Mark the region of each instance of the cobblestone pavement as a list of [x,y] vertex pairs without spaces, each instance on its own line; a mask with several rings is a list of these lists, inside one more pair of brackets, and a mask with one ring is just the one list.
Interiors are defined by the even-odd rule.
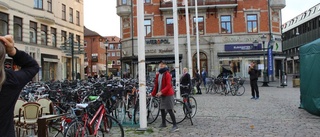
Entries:
[[[198,110],[196,115],[193,119],[194,124],[193,127],[188,119],[178,125],[180,130],[174,133],[169,133],[171,126],[169,123],[167,128],[161,129],[157,128],[160,124],[161,120],[160,115],[156,122],[148,126],[148,130],[145,132],[134,131],[137,129],[125,127],[126,136],[131,137],[160,137],[164,136],[171,137],[233,137],[303,137],[313,137],[320,136],[320,117],[314,116],[301,109],[298,109],[299,105],[300,92],[300,88],[292,88],[292,83],[288,80],[288,87],[284,88],[277,88],[278,83],[274,82],[270,83],[271,87],[259,87],[260,91],[260,100],[251,100],[251,90],[247,81],[245,84],[246,91],[243,96],[227,96],[216,94],[209,94],[195,95],[198,105]],[[259,86],[263,84],[260,82]]]

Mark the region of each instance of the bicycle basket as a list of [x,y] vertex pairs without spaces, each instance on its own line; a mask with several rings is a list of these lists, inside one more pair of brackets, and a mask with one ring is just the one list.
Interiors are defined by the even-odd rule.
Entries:
[[245,81],[244,79],[240,79],[239,81],[239,85],[243,85]]

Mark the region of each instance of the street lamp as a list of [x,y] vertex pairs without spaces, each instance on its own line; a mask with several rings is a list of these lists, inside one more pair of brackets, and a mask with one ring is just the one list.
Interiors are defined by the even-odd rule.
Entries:
[[268,78],[267,72],[266,68],[267,68],[265,56],[266,56],[265,48],[266,50],[265,46],[265,42],[267,38],[263,33],[263,36],[261,38],[263,46],[263,52],[264,56],[263,54],[264,59],[264,63],[263,78],[263,85],[261,86],[265,87],[269,86],[268,83],[269,83]]
[[108,79],[108,49],[107,51],[109,44],[107,39],[104,44],[104,45],[106,49],[106,70],[105,77],[107,81]]

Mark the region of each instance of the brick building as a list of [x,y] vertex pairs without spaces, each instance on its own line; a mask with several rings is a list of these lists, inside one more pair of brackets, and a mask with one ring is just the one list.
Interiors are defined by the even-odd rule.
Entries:
[[[247,77],[248,66],[251,61],[255,61],[259,64],[264,64],[263,56],[268,52],[263,51],[264,47],[261,37],[265,34],[267,37],[265,41],[265,46],[267,46],[271,33],[275,42],[273,52],[274,69],[278,69],[283,61],[281,41],[281,10],[285,5],[285,0],[270,0],[271,23],[272,29],[269,29],[268,0],[198,0],[198,20],[195,16],[195,5],[194,0],[188,0],[189,12],[192,56],[193,68],[196,68],[196,32],[195,25],[197,20],[199,24],[200,44],[200,67],[208,70],[209,74],[217,76],[220,72],[222,67],[233,70],[238,76]],[[172,2],[165,0],[145,0],[145,21],[144,21],[146,41],[146,52],[147,76],[153,76],[157,68],[157,62],[161,60],[166,60],[174,64],[174,52]],[[123,64],[124,70],[129,70],[135,77],[137,72],[137,8],[137,0],[118,0],[117,13],[121,18],[121,32],[123,56]],[[185,10],[182,0],[177,0],[178,6],[179,45],[180,60],[182,68],[188,66],[186,31]],[[259,41],[258,45],[254,46],[253,41]],[[277,75],[277,70],[274,74]]]
[[121,50],[120,38],[116,36],[107,36],[103,37],[108,41],[108,51],[107,49],[108,57],[108,71],[115,76],[120,76],[121,64],[120,57],[120,48]]

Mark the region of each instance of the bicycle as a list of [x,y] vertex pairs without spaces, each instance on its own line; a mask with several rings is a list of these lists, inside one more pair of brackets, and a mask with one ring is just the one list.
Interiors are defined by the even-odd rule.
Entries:
[[[81,119],[75,119],[69,126],[66,130],[64,136],[65,137],[86,137],[90,135],[91,136],[100,136],[104,137],[106,132],[109,136],[119,136],[123,137],[124,135],[124,131],[122,126],[119,121],[115,118],[109,115],[102,100],[99,96],[96,101],[91,102],[88,104],[77,104],[76,107],[84,110],[84,114],[82,114]],[[91,113],[93,109],[97,107],[95,106],[100,106],[97,110],[94,115]]]
[[244,79],[240,78],[234,78],[234,82],[235,81],[233,85],[231,86],[233,86],[233,90],[232,91],[234,92],[231,92],[233,96],[237,95],[238,96],[242,96],[245,92],[245,87],[243,85],[245,81]]
[[[177,100],[179,99],[174,99],[174,108],[173,112],[175,113],[176,121],[177,125],[178,124],[182,122],[187,118],[190,119],[191,124],[193,125],[193,123],[192,119],[195,115],[197,111],[197,103],[195,98],[188,93],[185,93],[181,95],[183,99],[183,101]],[[167,115],[166,120],[166,121],[172,124],[173,123],[169,115],[168,117]],[[180,110],[181,109],[183,110]]]

